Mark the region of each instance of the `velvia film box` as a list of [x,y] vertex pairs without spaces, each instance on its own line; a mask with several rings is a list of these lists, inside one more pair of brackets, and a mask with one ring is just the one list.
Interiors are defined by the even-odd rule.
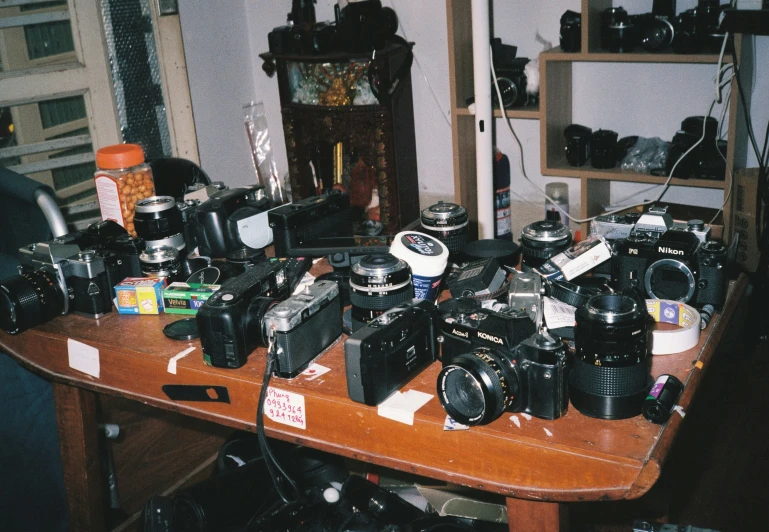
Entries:
[[196,314],[200,307],[214,292],[220,288],[220,285],[174,282],[163,290],[163,301],[166,313],[179,314]]
[[121,314],[158,314],[163,311],[163,301],[162,292],[165,285],[165,279],[161,278],[137,278],[129,277],[117,284],[115,288],[117,310]]

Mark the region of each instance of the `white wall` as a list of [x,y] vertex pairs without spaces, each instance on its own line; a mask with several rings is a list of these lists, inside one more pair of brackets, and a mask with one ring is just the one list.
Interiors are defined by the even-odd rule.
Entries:
[[[269,126],[279,170],[284,173],[287,168],[276,79],[265,76],[258,54],[267,50],[267,33],[284,22],[292,3],[288,0],[212,0],[208,2],[180,2],[182,24],[201,161],[212,177],[233,184],[253,182],[254,173],[242,120],[242,105],[251,100],[264,100]],[[612,129],[621,134],[656,135],[669,141],[684,117],[705,114],[711,98],[714,65],[579,64],[574,67],[573,101],[575,121],[594,128]],[[453,173],[450,129],[443,117],[449,110],[448,60],[445,0],[383,0],[383,4],[394,7],[401,21],[400,33],[416,43],[412,79],[421,203],[423,207],[438,199],[453,199]],[[580,0],[497,0],[493,5],[495,35],[519,48],[518,55],[532,58],[558,40],[560,14],[567,9],[580,10]],[[756,137],[761,144],[769,113],[769,37],[756,37],[755,76],[745,84],[753,86],[752,111]],[[514,119],[513,124],[522,141],[527,174],[543,187],[549,180],[569,183],[571,210],[576,213],[579,200],[578,180],[542,177],[539,172],[539,121]],[[496,144],[512,159],[512,188],[528,200],[545,205],[538,194],[519,174],[515,147],[501,120],[496,121]],[[719,206],[722,197],[719,191],[672,187],[665,200]],[[612,187],[613,202],[646,186],[620,182]],[[317,0],[317,20],[332,20],[334,0]],[[650,11],[652,0],[623,2],[630,12]],[[678,0],[679,11],[696,5],[696,0]],[[754,154],[747,153],[748,167],[757,164]],[[437,103],[425,80],[425,74],[437,96]]]

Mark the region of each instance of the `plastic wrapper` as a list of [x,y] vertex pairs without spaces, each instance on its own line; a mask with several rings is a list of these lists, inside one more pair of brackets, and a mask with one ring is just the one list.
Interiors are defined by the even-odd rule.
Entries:
[[253,161],[256,172],[257,183],[264,186],[267,197],[277,205],[287,202],[285,190],[279,175],[276,163],[273,155],[263,102],[251,102],[244,106],[244,119]]
[[646,174],[650,174],[655,170],[665,169],[666,165],[669,143],[657,137],[649,138],[639,137],[635,144],[630,148],[620,164],[622,169]]

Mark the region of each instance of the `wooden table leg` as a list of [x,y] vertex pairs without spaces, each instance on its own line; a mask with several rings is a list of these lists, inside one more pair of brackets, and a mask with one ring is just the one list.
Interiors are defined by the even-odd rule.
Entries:
[[53,393],[55,402],[59,441],[69,514],[70,529],[74,531],[92,532],[101,532],[105,529],[102,473],[98,445],[97,398],[95,393],[71,386],[53,382]]
[[506,502],[509,526],[510,532],[567,532],[569,527],[568,510],[566,504],[535,501],[512,498],[507,498]]

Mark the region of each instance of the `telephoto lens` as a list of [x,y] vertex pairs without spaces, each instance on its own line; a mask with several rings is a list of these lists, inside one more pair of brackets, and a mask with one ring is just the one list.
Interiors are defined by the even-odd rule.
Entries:
[[350,291],[352,331],[355,332],[386,311],[399,304],[410,301],[414,298],[414,290],[411,275],[411,270],[407,262],[388,253],[379,255],[369,255],[362,257],[360,261],[352,266],[350,274]]
[[147,248],[152,249],[164,247],[171,247],[176,249],[181,253],[185,252],[186,244],[184,234],[184,225],[182,215],[174,198],[170,196],[153,196],[136,202],[134,224],[137,235],[144,239]]
[[551,220],[544,220],[532,223],[524,227],[521,234],[522,264],[522,270],[526,272],[543,265],[547,260],[568,248],[571,244],[572,238],[571,232],[568,227],[559,222]]
[[426,233],[441,241],[448,249],[451,254],[462,252],[468,240],[468,214],[465,208],[457,204],[440,202],[425,209],[421,212],[421,224]]
[[649,319],[644,299],[638,293],[632,290],[617,294],[604,294],[591,297],[585,305],[577,309],[575,317],[575,360],[570,376],[571,400],[574,407],[587,416],[605,419],[621,419],[635,416],[641,413],[642,404],[651,385],[651,379],[647,365],[647,330]]
[[63,313],[65,308],[65,292],[55,272],[45,269],[38,269],[0,281],[0,328],[9,334],[17,334],[30,328],[46,322]]
[[172,247],[166,246],[152,249],[148,248],[143,251],[139,257],[142,272],[146,277],[163,278],[167,278],[170,282],[176,279],[182,271],[182,266],[178,250]]

